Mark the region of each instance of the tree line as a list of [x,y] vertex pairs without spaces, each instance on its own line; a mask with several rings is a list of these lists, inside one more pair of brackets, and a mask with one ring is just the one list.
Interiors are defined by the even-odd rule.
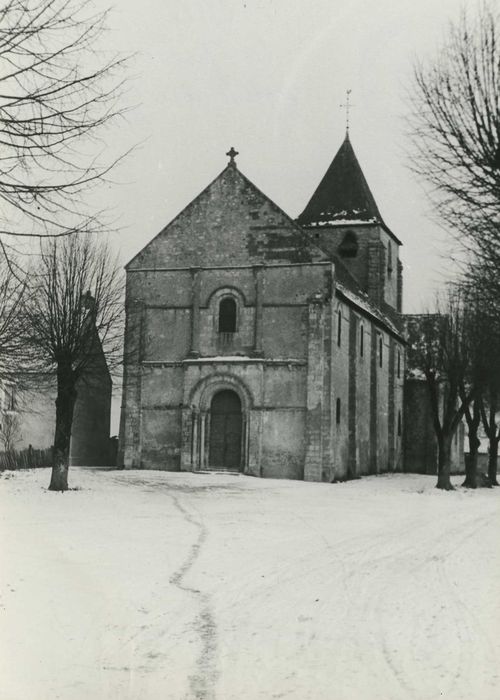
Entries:
[[[124,155],[114,156],[106,141],[107,132],[126,112],[121,103],[125,82],[123,70],[129,58],[113,54],[104,41],[109,11],[100,9],[92,0],[5,0],[0,3],[0,313],[0,377],[21,387],[47,374],[56,378],[57,388],[53,467],[49,489],[61,491],[68,489],[68,455],[77,384],[105,354],[109,366],[121,359],[122,282],[115,260],[99,235],[107,231],[105,214],[89,205],[92,188],[103,184]],[[8,442],[13,426],[4,420],[2,430]]]
[[477,484],[478,429],[481,423],[489,443],[488,480],[491,485],[497,485],[497,460],[500,431],[498,416],[500,409],[500,22],[498,8],[492,3],[485,2],[473,15],[464,8],[458,20],[452,24],[435,57],[415,65],[410,102],[411,167],[428,186],[428,193],[436,214],[452,234],[463,261],[460,279],[447,290],[434,312],[408,321],[408,364],[422,371],[426,379],[438,446],[438,488],[450,489],[450,442],[461,420],[465,420],[468,428],[469,456],[464,486],[475,488]]
[[468,453],[466,457],[466,476],[463,486],[474,488],[483,481],[478,473],[479,433],[481,425],[488,439],[488,456],[487,485],[498,485],[497,478],[498,447],[500,440],[500,426],[496,420],[500,405],[500,316],[498,308],[486,305],[470,288],[456,285],[449,288],[436,302],[436,309],[431,313],[407,317],[406,321],[408,365],[411,372],[416,370],[422,374],[427,385],[431,414],[438,447],[438,488],[451,490],[451,450],[453,438],[461,422],[466,421],[468,437]]

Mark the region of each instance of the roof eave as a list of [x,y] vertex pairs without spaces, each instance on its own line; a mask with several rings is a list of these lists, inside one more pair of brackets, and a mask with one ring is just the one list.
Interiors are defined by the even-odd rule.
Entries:
[[371,221],[355,220],[350,221],[348,220],[324,222],[319,221],[315,222],[301,223],[299,217],[296,222],[304,228],[330,228],[356,226],[364,227],[373,226],[380,226],[398,245],[403,246],[402,242],[382,220]]

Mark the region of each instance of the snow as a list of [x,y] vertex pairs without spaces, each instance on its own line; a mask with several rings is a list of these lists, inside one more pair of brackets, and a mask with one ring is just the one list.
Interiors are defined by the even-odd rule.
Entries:
[[72,468],[69,483],[79,489],[62,494],[47,492],[48,470],[3,473],[0,479],[1,518],[0,691],[1,700],[177,700],[205,698],[215,700],[289,698],[295,700],[493,700],[499,696],[500,617],[498,523],[500,490],[440,492],[434,488],[434,478],[420,475],[381,476],[335,485],[258,479],[242,476],[134,471],[96,471]]
[[304,360],[293,358],[274,359],[270,358],[261,358],[239,355],[222,355],[220,356],[202,356],[195,358],[190,358],[183,360],[183,364],[195,364],[215,362],[249,363],[260,364],[264,363],[267,364],[305,364]]
[[366,219],[346,218],[342,219],[340,218],[336,218],[329,220],[325,220],[312,222],[307,225],[313,227],[336,226],[345,226],[347,225],[352,226],[357,225],[376,224],[380,222],[377,219],[373,217]]
[[386,325],[390,327],[393,332],[400,335],[400,331],[396,327],[386,315],[381,314],[377,308],[369,302],[368,298],[360,296],[361,295],[352,292],[344,285],[336,281],[336,286],[347,299],[351,301],[368,314],[382,320]]

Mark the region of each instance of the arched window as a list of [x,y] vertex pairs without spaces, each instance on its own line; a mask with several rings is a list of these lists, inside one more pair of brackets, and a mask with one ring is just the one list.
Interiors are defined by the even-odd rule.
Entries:
[[342,312],[340,308],[339,307],[337,314],[337,344],[340,348],[341,345],[342,335]]
[[382,367],[383,365],[383,341],[382,334],[379,334],[379,338],[378,342],[379,346],[379,366]]
[[218,329],[218,333],[232,333],[236,332],[237,307],[235,299],[231,297],[224,297],[220,302],[219,306]]
[[359,347],[360,357],[364,357],[364,327],[362,323],[360,326],[360,332]]
[[391,276],[393,269],[392,248],[391,242],[388,242],[387,255],[387,273],[389,277]]
[[336,402],[336,424],[339,425],[341,420],[341,399],[337,397]]
[[402,425],[401,410],[398,411],[397,430],[397,434],[399,438],[402,434]]
[[400,378],[401,372],[401,354],[399,350],[398,349],[397,356],[397,378]]
[[353,258],[357,256],[358,250],[358,243],[356,235],[353,231],[347,231],[338,249],[339,255],[343,258]]

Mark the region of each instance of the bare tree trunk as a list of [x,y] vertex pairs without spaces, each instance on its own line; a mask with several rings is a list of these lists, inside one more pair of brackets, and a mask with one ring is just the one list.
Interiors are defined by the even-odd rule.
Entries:
[[480,445],[480,442],[476,435],[472,436],[469,433],[469,453],[466,457],[465,462],[465,479],[461,486],[468,488],[477,488],[477,477],[478,455],[478,449]]
[[497,474],[498,452],[498,447],[499,443],[500,435],[490,438],[489,443],[488,471],[488,478],[491,486],[498,486]]
[[52,472],[49,490],[58,491],[66,491],[68,487],[69,454],[74,408],[76,397],[75,383],[71,364],[59,363],[57,370],[56,425],[55,430]]
[[453,434],[444,433],[438,437],[438,478],[436,486],[437,488],[445,490],[453,490],[454,488],[451,483],[450,477],[451,467],[451,447]]
[[468,429],[469,454],[465,461],[465,480],[461,486],[475,489],[477,485],[478,449],[479,451],[480,441],[478,437],[478,431],[481,417],[480,410],[480,403],[477,399],[473,405],[472,414],[468,406],[465,413]]
[[483,404],[481,414],[484,429],[488,437],[489,443],[488,472],[488,478],[491,486],[498,486],[497,474],[498,452],[498,447],[500,440],[500,431],[497,427],[496,420],[496,416],[498,405],[498,393],[496,389],[491,387],[489,397],[489,416]]

